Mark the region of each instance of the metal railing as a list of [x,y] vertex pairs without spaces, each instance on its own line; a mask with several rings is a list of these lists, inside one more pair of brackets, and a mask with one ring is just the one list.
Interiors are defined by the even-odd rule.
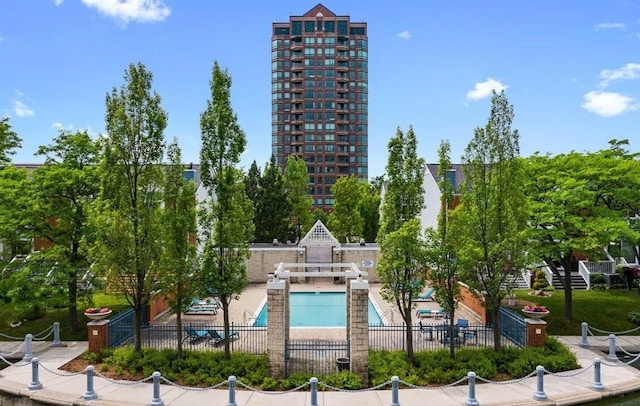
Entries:
[[611,260],[612,261],[594,261],[582,260],[578,263],[582,265],[591,273],[614,274],[616,273],[616,266],[615,261]]
[[499,312],[501,336],[509,340],[514,345],[523,348],[527,345],[526,323],[523,316],[508,309],[500,307]]
[[344,370],[349,370],[349,341],[336,341],[314,340],[309,341],[295,340],[285,341],[285,376],[295,373],[304,373],[322,375],[332,374]]
[[591,289],[590,288],[590,277],[591,273],[589,269],[585,263],[587,261],[579,261],[578,264],[578,272],[579,274],[587,284],[587,290]]
[[[431,351],[449,348],[449,328],[448,319],[440,322],[426,322],[412,326],[412,339],[414,351]],[[369,326],[369,349],[374,350],[407,350],[407,331],[405,323],[396,323],[382,326]],[[469,348],[492,347],[494,343],[494,333],[491,327],[480,324],[470,324],[466,327],[454,326],[454,344],[460,348]],[[507,335],[503,332],[501,339],[501,346],[521,346],[510,337],[514,334]]]

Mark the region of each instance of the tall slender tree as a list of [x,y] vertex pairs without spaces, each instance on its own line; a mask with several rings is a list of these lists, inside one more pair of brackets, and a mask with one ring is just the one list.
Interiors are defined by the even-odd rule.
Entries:
[[167,148],[167,153],[169,164],[166,171],[164,191],[164,206],[162,215],[163,235],[163,246],[161,266],[160,286],[162,293],[170,308],[176,315],[176,340],[178,356],[182,358],[182,314],[188,307],[193,297],[197,285],[193,283],[195,271],[196,249],[195,245],[196,219],[195,184],[191,181],[186,183],[183,173],[184,167],[181,160],[181,151],[175,139]]
[[258,181],[258,198],[254,205],[256,210],[255,219],[256,230],[255,231],[255,239],[259,242],[272,242],[274,238],[280,241],[286,240],[289,231],[291,207],[287,199],[283,178],[280,167],[275,164],[275,159],[273,158],[266,164],[262,175]]
[[[428,262],[429,267],[428,276],[430,283],[437,291],[436,299],[443,307],[449,316],[449,337],[454,337],[454,325],[456,304],[460,299],[460,289],[458,283],[458,262],[456,258],[456,237],[457,233],[453,232],[451,222],[451,213],[455,207],[454,186],[445,175],[451,170],[450,145],[449,141],[442,141],[439,150],[438,183],[441,194],[441,205],[439,213],[437,230],[431,229],[427,230]],[[449,340],[450,357],[455,359],[455,340]]]
[[329,217],[329,222],[328,226],[332,233],[337,236],[341,242],[350,242],[363,236],[364,220],[361,214],[361,207],[366,195],[367,189],[367,185],[359,181],[355,175],[340,177],[331,188],[331,192],[334,197],[333,211]]
[[413,345],[412,312],[414,305],[413,298],[424,289],[425,279],[423,268],[426,259],[418,217],[424,206],[424,193],[423,182],[425,167],[424,159],[417,156],[417,139],[411,126],[405,135],[398,127],[396,135],[388,143],[389,155],[386,170],[388,180],[383,198],[381,226],[379,230],[378,239],[380,244],[381,258],[376,270],[382,283],[381,295],[386,300],[395,304],[406,326],[407,353],[410,360],[414,361]]
[[15,154],[15,150],[21,147],[22,140],[11,128],[8,117],[0,118],[0,169],[3,168],[11,163],[10,155]]
[[70,132],[62,130],[51,145],[40,146],[36,154],[45,157],[44,164],[33,171],[32,180],[33,202],[32,229],[33,237],[43,239],[49,243],[37,254],[47,263],[56,265],[50,268],[60,275],[66,285],[68,294],[68,317],[71,331],[78,331],[80,327],[77,314],[78,278],[90,269],[85,250],[81,250],[81,240],[90,240],[88,222],[88,210],[90,205],[97,197],[99,190],[99,177],[97,167],[100,157],[100,145],[90,137],[86,131]]
[[296,241],[300,241],[302,237],[311,227],[311,211],[312,199],[307,195],[308,187],[308,176],[305,161],[296,156],[292,155],[288,157],[284,178],[284,182],[287,195],[287,201],[290,207],[291,230],[292,240]]
[[[230,324],[229,317],[229,308],[233,299],[238,297],[248,282],[246,260],[249,255],[248,245],[253,237],[253,206],[247,196],[242,174],[237,167],[240,157],[246,146],[246,137],[237,122],[237,117],[231,108],[231,78],[226,69],[221,69],[217,61],[214,64],[210,83],[211,99],[207,101],[207,107],[200,117],[202,148],[200,153],[201,175],[202,181],[210,194],[210,198],[201,207],[198,214],[199,228],[200,269],[204,285],[218,292],[223,312],[225,337],[229,337]],[[230,359],[229,340],[225,340],[225,358]]]
[[152,73],[141,63],[130,65],[125,72],[125,84],[118,89],[114,87],[106,99],[106,126],[107,134],[102,162],[100,167],[101,183],[100,197],[96,201],[90,215],[97,241],[89,250],[98,268],[111,275],[135,312],[135,336],[134,347],[136,352],[141,352],[141,330],[143,313],[149,300],[149,292],[157,275],[162,237],[160,224],[163,178],[162,161],[164,153],[164,130],[167,124],[167,114],[160,105],[161,98],[152,88]]
[[491,109],[487,124],[484,128],[476,128],[472,139],[466,148],[462,159],[465,181],[462,189],[460,219],[463,223],[462,229],[464,240],[460,248],[458,257],[465,265],[464,279],[478,295],[483,295],[483,303],[491,316],[494,332],[494,349],[500,350],[500,324],[499,311],[502,299],[508,294],[506,287],[514,274],[520,270],[524,263],[524,238],[527,215],[523,185],[523,177],[519,155],[519,131],[511,129],[514,112],[504,93],[497,94],[494,90],[491,102]]

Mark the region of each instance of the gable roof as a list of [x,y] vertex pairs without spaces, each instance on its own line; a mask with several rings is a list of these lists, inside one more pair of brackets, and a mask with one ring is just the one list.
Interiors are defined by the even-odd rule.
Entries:
[[341,245],[338,240],[337,240],[320,220],[317,220],[313,226],[305,236],[298,244],[299,247],[316,246],[333,246],[337,247]]
[[303,15],[305,17],[336,17],[336,14],[331,11],[323,5],[319,3]]

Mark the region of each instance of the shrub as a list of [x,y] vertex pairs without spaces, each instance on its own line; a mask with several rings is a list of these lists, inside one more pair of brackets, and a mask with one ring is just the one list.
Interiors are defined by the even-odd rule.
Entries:
[[359,376],[348,371],[341,371],[341,372],[334,374],[324,376],[321,381],[330,386],[342,389],[356,390],[362,388],[362,382],[360,376]]

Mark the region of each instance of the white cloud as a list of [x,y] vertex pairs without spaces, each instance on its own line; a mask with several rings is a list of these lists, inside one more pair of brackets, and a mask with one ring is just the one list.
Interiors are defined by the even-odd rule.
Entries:
[[624,29],[626,24],[617,22],[612,22],[614,23],[601,23],[594,25],[594,30],[598,31],[602,30],[611,29]]
[[477,100],[485,98],[491,96],[493,90],[499,92],[508,88],[508,86],[503,84],[496,80],[491,78],[487,78],[484,82],[480,82],[476,83],[473,90],[468,91],[466,95],[467,99],[473,100]]
[[19,100],[14,100],[14,110],[15,114],[19,117],[29,117],[35,115],[34,110],[27,106],[23,101]]
[[611,92],[590,91],[583,96],[584,100],[581,106],[588,111],[604,117],[611,117],[619,115],[627,111],[637,110],[640,106],[637,100],[631,97],[619,93]]
[[409,31],[407,30],[406,30],[397,34],[397,35],[399,38],[407,40],[411,38],[411,35]]
[[610,82],[617,80],[629,80],[636,79],[640,78],[640,64],[636,63],[629,63],[618,69],[614,70],[607,69],[600,71],[600,77],[604,80],[599,84],[603,87],[608,86]]
[[54,5],[56,6],[60,6],[64,1],[65,0],[53,0]]
[[171,11],[161,0],[82,0],[82,3],[89,7],[95,8],[100,12],[107,16],[112,17],[126,24],[131,21],[145,23],[150,23],[163,21],[167,18]]

